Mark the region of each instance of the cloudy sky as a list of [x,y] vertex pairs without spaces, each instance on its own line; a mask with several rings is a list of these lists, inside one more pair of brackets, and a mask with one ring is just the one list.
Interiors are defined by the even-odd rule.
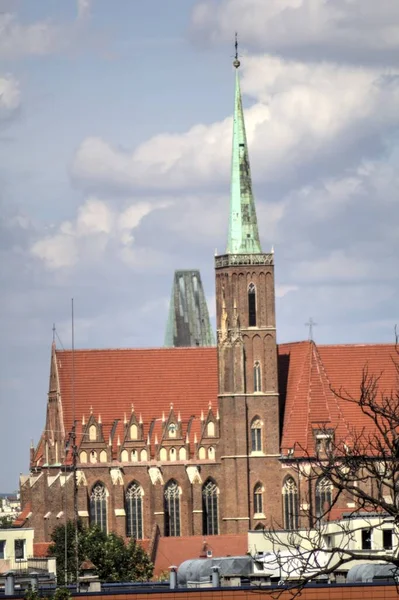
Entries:
[[173,273],[176,268],[200,268],[212,316],[214,312],[213,254],[224,249],[227,237],[230,155],[234,78],[232,62],[234,30],[239,29],[242,84],[260,231],[264,250],[275,248],[279,342],[306,339],[305,323],[311,315],[317,323],[315,338],[318,343],[392,342],[395,323],[399,322],[399,282],[397,270],[399,251],[399,3],[391,0],[148,0],[67,0],[0,0],[0,233],[1,329],[0,492],[16,489],[19,473],[27,471],[30,440],[37,442],[44,423],[52,327],[56,323],[59,346],[70,347],[70,298],[75,302],[76,347],[138,347],[162,345]]

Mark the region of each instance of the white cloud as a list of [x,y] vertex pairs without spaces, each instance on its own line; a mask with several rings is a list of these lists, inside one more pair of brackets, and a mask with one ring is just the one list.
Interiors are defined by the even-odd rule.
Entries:
[[21,97],[19,83],[12,75],[8,75],[6,76],[0,77],[0,120],[9,118],[19,107],[21,102]]
[[17,14],[10,12],[0,12],[0,59],[14,59],[29,55],[38,56],[43,56],[75,47],[80,35],[81,24],[86,22],[90,15],[91,5],[91,0],[77,0],[76,6],[77,12],[76,20],[70,23],[58,23],[50,19],[28,23],[23,23],[19,21]]
[[216,43],[231,41],[233,31],[237,31],[244,42],[268,51],[283,51],[291,48],[296,53],[301,47],[312,48],[320,48],[322,54],[327,50],[338,55],[345,49],[347,58],[352,51],[356,55],[369,49],[374,52],[399,49],[399,4],[391,0],[336,0],[332,1],[320,0],[247,0],[226,0],[216,3],[212,0],[199,0],[193,10],[192,15],[192,25],[195,31],[199,32],[209,40]]
[[162,202],[151,204],[147,202],[141,202],[131,205],[120,211],[104,201],[94,197],[89,197],[79,209],[75,221],[63,221],[56,232],[48,235],[34,243],[31,247],[31,254],[42,260],[49,269],[59,269],[65,267],[73,267],[80,261],[93,262],[98,261],[103,255],[109,244],[114,244],[121,258],[132,265],[137,251],[133,246],[134,241],[133,232],[139,225],[144,217],[157,209],[164,208],[167,204]]
[[[377,141],[393,126],[399,124],[399,73],[371,68],[339,66],[331,63],[309,64],[266,56],[247,58],[243,71],[243,89],[255,99],[256,103],[246,111],[246,123],[253,173],[258,181],[282,181],[305,166],[324,160],[331,164],[331,156],[336,154],[338,159],[343,147],[351,160],[349,149],[374,135]],[[157,189],[191,189],[228,181],[232,122],[230,117],[207,126],[198,124],[183,134],[159,134],[129,153],[113,147],[101,138],[87,138],[79,146],[71,168],[72,176],[83,185],[89,187],[115,186],[127,189],[142,187]]]
[[48,54],[60,43],[58,36],[60,33],[57,27],[49,21],[45,21],[28,24],[23,24],[18,21],[16,15],[9,13],[4,13],[0,15],[0,57],[5,58],[14,58],[26,55],[36,55],[40,56]]
[[77,17],[79,21],[81,21],[85,20],[90,16],[91,8],[91,4],[92,4],[91,0],[77,0]]

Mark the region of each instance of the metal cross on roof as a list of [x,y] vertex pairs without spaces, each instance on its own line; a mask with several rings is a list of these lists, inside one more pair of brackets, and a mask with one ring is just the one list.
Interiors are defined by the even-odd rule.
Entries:
[[308,340],[311,341],[313,341],[313,327],[318,325],[317,324],[317,323],[313,321],[313,319],[311,316],[306,324],[305,322],[305,326],[309,328]]

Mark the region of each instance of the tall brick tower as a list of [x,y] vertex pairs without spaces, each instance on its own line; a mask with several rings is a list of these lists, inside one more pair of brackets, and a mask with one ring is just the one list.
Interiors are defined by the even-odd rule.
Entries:
[[[260,243],[253,193],[238,70],[240,63],[236,55],[234,63],[236,79],[232,158],[230,215],[228,240],[226,253],[215,257],[219,383],[219,404],[221,431],[221,459],[224,481],[223,518],[225,533],[243,532],[255,527],[273,512],[280,514],[279,498],[273,498],[276,488],[274,474],[279,478],[279,409],[277,375],[277,362],[273,252],[263,254]],[[262,496],[258,503],[256,494],[260,491]]]

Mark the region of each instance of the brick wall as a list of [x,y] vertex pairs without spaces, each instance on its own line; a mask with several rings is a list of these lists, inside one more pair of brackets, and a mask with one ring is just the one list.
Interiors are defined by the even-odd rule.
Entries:
[[[150,590],[139,593],[127,593],[76,595],[79,600],[203,600],[253,600],[259,596],[266,599],[270,599],[277,597],[272,595],[272,591],[264,588],[260,590],[255,588],[244,589],[240,588],[220,589],[191,589],[155,591]],[[358,584],[360,585],[330,586],[323,587],[319,586],[305,589],[300,596],[300,600],[397,600],[398,593],[395,585]],[[287,591],[278,596],[280,600],[292,600],[292,593]],[[6,597],[17,600],[18,596]]]

